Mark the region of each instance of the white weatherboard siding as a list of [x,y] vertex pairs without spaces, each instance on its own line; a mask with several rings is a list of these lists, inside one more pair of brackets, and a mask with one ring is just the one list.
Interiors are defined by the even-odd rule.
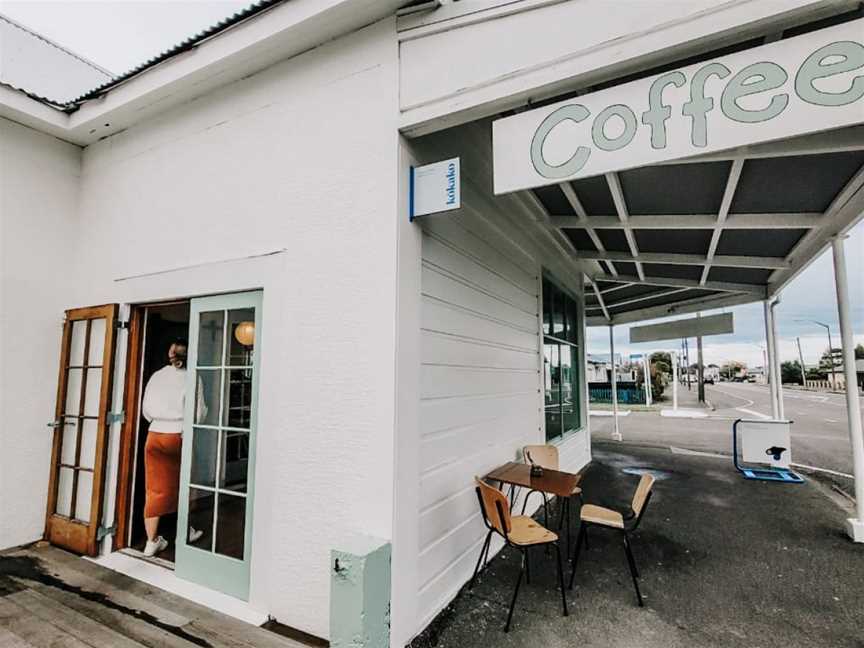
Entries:
[[[263,288],[262,346],[250,606],[287,624],[322,637],[329,636],[329,552],[343,537],[359,533],[390,539],[393,520],[394,337],[396,292],[397,102],[395,23],[391,18],[269,68],[85,148],[79,187],[76,149],[44,137],[64,154],[52,163],[34,160],[32,177],[24,167],[9,175],[4,154],[4,278],[28,298],[16,302],[3,295],[4,410],[3,433],[13,439],[1,454],[3,525],[6,529],[6,502],[19,496],[28,532],[3,537],[2,546],[33,540],[42,533],[51,435],[45,424],[52,418],[62,315],[64,308],[114,302],[133,303]],[[118,426],[113,426],[105,521],[112,523]],[[6,237],[6,201],[26,202],[27,210],[9,214],[12,229],[33,234],[13,241]],[[19,328],[11,317],[29,310],[38,315]],[[122,385],[125,363],[119,361],[116,381]],[[21,264],[7,274],[7,259]]]
[[81,149],[0,118],[0,286],[0,454],[0,549],[34,541],[41,537],[44,529],[52,430],[46,426],[54,417],[56,385],[65,293],[64,268],[74,254],[68,243],[74,222],[81,162]]
[[[487,123],[425,138],[417,146],[425,163],[459,154],[462,162],[462,209],[449,214],[424,217],[414,222],[422,231],[422,257],[419,272],[419,409],[416,426],[417,470],[414,483],[397,481],[397,515],[403,525],[410,518],[409,506],[416,506],[416,564],[410,567],[417,597],[415,609],[394,601],[394,645],[402,645],[440,613],[471,575],[485,533],[472,480],[508,461],[521,459],[521,447],[545,441],[541,363],[541,277],[544,269],[550,271],[578,297],[581,293],[580,276],[568,258],[552,245],[525,205],[510,197],[493,198],[485,188],[492,185],[488,163],[490,133]],[[586,427],[560,442],[562,467],[578,471],[590,458]],[[414,488],[420,489],[415,500],[404,495]],[[400,435],[413,433],[403,424]]]
[[538,395],[539,384],[537,319],[539,265],[505,238],[483,227],[481,221],[466,216],[431,219],[424,226],[422,279],[421,341],[420,474],[420,609],[437,608],[468,575],[476,558],[475,546],[484,534],[473,483],[473,475],[482,475],[501,463],[517,458],[517,449],[538,439],[542,426]]

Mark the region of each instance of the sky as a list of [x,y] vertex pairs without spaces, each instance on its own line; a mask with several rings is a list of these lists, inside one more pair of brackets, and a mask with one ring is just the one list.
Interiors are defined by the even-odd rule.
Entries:
[[[124,72],[250,4],[246,1],[224,0],[157,0],[146,2],[131,0],[78,1],[74,0],[0,0],[0,12],[29,27],[116,74]],[[832,258],[829,248],[783,291],[781,304],[777,307],[779,347],[782,361],[798,358],[796,338],[800,339],[805,365],[816,364],[828,345],[825,329],[806,320],[816,320],[829,325],[835,346],[839,346],[839,331]],[[704,362],[719,364],[731,360],[743,361],[749,366],[761,365],[765,343],[764,323],[761,303],[703,313],[732,311],[735,322],[735,334],[704,338]],[[845,243],[853,328],[857,342],[864,343],[864,224],[863,220],[851,232]],[[674,348],[672,343],[629,345],[629,325],[623,325],[615,328],[616,352],[626,355]],[[599,326],[588,330],[587,349],[589,353],[609,353],[608,328]]]

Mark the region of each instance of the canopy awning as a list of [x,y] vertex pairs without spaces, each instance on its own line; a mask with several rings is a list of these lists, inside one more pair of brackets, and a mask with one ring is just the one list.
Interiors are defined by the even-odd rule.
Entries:
[[774,295],[826,248],[832,238],[849,230],[864,213],[864,17],[761,45],[704,57],[676,70],[672,66],[619,85],[614,84],[499,119],[493,125],[494,192],[522,192],[543,210],[585,269],[592,288],[586,299],[588,325],[622,323],[767,299]]
[[831,237],[849,230],[864,214],[864,126],[844,129],[658,165],[642,167],[531,189],[533,196],[572,245],[575,256],[591,261],[595,271],[587,273],[593,289],[585,295],[588,325],[622,323],[762,300],[776,293],[830,244]]

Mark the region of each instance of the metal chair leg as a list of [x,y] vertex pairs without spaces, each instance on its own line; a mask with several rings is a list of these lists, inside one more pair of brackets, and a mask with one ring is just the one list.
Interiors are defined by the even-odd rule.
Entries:
[[487,534],[483,544],[481,550],[474,572],[470,581],[468,589],[471,590],[481,567],[481,563],[484,563],[484,555],[487,553],[489,545],[491,542],[492,531],[490,530]]
[[563,568],[560,546],[556,543],[554,544],[557,556],[557,565],[559,585],[561,592],[563,612],[564,617],[568,616],[568,612],[565,589],[564,583]]
[[636,593],[639,607],[643,607],[644,605],[638,583],[636,568],[630,547],[630,544],[626,533],[623,534],[625,552],[627,557],[632,579]]
[[570,582],[569,583],[569,589],[573,589],[579,553],[584,539],[585,538],[587,525],[582,523],[579,531],[572,561]]
[[523,552],[521,567],[512,598],[507,620],[504,631],[505,633],[509,632],[513,614],[524,571],[525,563],[525,555]]
[[585,530],[585,534],[584,541],[586,550],[590,549],[588,537],[588,530],[586,525]]
[[523,551],[524,557],[526,577],[526,584],[530,585],[531,581],[530,556],[529,548],[526,547]]

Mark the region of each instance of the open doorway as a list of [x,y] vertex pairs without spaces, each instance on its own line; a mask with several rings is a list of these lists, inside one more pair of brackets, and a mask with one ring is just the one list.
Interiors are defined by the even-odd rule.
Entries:
[[[137,432],[134,439],[134,467],[129,477],[131,481],[131,501],[128,510],[128,535],[124,546],[143,553],[147,539],[144,523],[144,514],[146,494],[145,473],[145,449],[149,424],[143,413],[141,404],[146,386],[153,374],[167,365],[169,349],[174,342],[187,339],[189,334],[190,302],[185,301],[142,307],[138,363],[140,368],[135,396],[137,419],[135,428]],[[175,542],[177,526],[176,507],[174,512],[160,516],[158,533],[168,541],[168,547],[156,555],[156,562],[173,564],[175,557]]]

